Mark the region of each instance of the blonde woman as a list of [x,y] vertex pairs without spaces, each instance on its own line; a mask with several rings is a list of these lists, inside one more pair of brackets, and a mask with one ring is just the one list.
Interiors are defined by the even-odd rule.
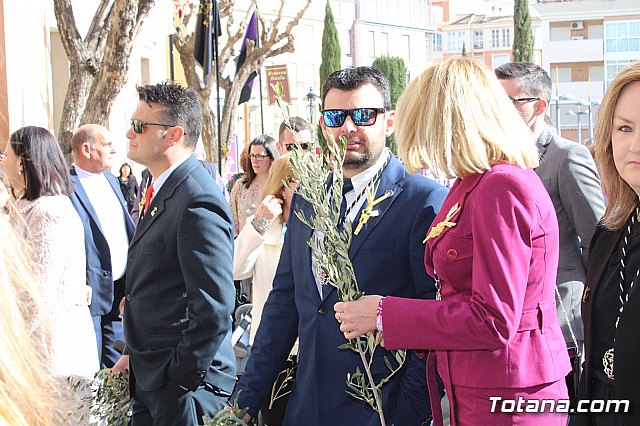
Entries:
[[252,321],[250,337],[251,346],[260,323],[261,313],[272,286],[282,247],[293,193],[297,185],[293,180],[289,154],[285,154],[273,162],[264,188],[262,201],[257,207],[255,215],[248,218],[245,225],[235,241],[233,272],[236,280],[248,278],[253,278],[252,297]]
[[598,113],[594,147],[595,157],[608,203],[603,217],[591,241],[587,274],[583,296],[582,312],[585,331],[585,366],[580,384],[580,399],[618,400],[629,400],[630,407],[629,413],[590,413],[578,418],[577,424],[588,425],[640,425],[640,370],[637,365],[640,352],[640,333],[637,328],[640,321],[640,296],[636,288],[639,284],[640,264],[640,228],[639,222],[640,169],[640,60],[624,68],[609,85]]
[[[29,252],[23,239],[16,234],[5,214],[0,213],[0,292],[0,299],[5,303],[0,313],[0,339],[3,343],[0,350],[0,420],[0,424],[18,426],[43,425],[62,425],[62,410],[57,395],[65,390],[57,387],[45,360],[44,345],[47,334],[43,324],[35,319],[39,316],[41,303],[36,290],[32,288],[33,278]],[[5,200],[6,190],[0,182],[0,198]]]
[[[377,330],[382,332],[383,343],[387,349],[434,350],[429,356],[429,384],[435,424],[442,424],[435,384],[435,355],[438,370],[450,399],[452,425],[566,425],[567,418],[549,407],[535,408],[536,400],[568,398],[564,378],[571,368],[555,309],[555,281],[558,258],[558,227],[553,206],[541,182],[532,169],[538,165],[537,151],[528,131],[494,75],[479,62],[463,58],[443,61],[428,68],[409,85],[398,103],[396,129],[400,154],[409,170],[441,170],[445,177],[457,179],[426,236],[425,267],[436,282],[436,300],[420,300],[392,297],[368,296],[359,301],[335,304],[335,311],[346,339]],[[510,410],[509,401],[518,401],[521,396],[529,410]]]

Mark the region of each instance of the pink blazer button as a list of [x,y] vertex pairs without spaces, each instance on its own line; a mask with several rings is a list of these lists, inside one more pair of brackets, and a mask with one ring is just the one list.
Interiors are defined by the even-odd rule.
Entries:
[[447,252],[447,257],[450,259],[456,259],[458,256],[458,254],[456,250],[454,249],[449,249]]

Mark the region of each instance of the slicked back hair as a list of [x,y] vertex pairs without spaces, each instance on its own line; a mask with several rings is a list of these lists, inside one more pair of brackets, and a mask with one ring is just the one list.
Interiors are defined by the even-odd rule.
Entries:
[[158,84],[138,86],[136,88],[139,95],[139,100],[146,103],[150,106],[155,103],[161,107],[161,117],[162,122],[176,126],[180,126],[184,129],[185,135],[185,146],[194,150],[200,135],[202,126],[202,110],[197,93],[192,89],[183,86],[173,82],[163,82]]
[[323,106],[327,93],[333,88],[345,91],[352,91],[358,89],[366,84],[370,84],[377,88],[382,96],[385,108],[391,109],[391,94],[390,85],[386,77],[380,70],[367,66],[351,67],[334,72],[330,75],[324,83],[322,89],[322,98]]
[[537,97],[545,100],[549,103],[552,86],[551,78],[545,70],[536,64],[525,62],[513,62],[504,64],[496,68],[494,72],[499,80],[518,80],[520,83],[520,88],[529,95],[533,97]]

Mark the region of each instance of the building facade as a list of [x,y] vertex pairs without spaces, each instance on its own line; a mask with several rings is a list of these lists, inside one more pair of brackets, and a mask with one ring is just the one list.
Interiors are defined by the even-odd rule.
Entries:
[[554,85],[554,100],[551,107],[551,117],[556,123],[563,136],[586,144],[593,135],[594,122],[598,107],[608,84],[620,70],[631,62],[640,59],[640,4],[635,0],[611,0],[605,1],[583,0],[561,2],[545,2],[533,5],[539,14],[543,30],[542,50],[543,48],[542,66],[550,72]]

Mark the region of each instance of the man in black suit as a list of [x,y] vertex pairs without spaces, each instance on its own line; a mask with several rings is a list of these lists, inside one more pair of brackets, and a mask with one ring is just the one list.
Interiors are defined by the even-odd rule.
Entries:
[[111,135],[107,129],[102,126],[94,124],[87,124],[78,128],[74,133],[71,140],[74,163],[70,170],[71,178],[74,184],[74,192],[69,196],[84,226],[86,257],[87,283],[92,291],[91,302],[89,306],[95,328],[100,363],[103,368],[112,368],[120,355],[113,347],[114,342],[124,339],[118,305],[124,296],[125,282],[125,273],[128,246],[134,233],[134,224],[130,216],[117,179],[110,171],[115,152]]
[[220,191],[216,189],[214,180],[192,155],[201,130],[201,109],[196,92],[173,83],[139,86],[139,103],[132,117],[132,125],[127,134],[129,141],[129,158],[148,167],[153,180],[144,197],[139,223],[129,249],[124,316],[124,327],[132,378],[131,388],[134,398],[132,425],[185,425],[202,424],[204,416],[212,416],[222,408],[235,383],[235,360],[231,344],[231,315],[234,305],[234,290],[232,273],[233,231],[231,215]]

